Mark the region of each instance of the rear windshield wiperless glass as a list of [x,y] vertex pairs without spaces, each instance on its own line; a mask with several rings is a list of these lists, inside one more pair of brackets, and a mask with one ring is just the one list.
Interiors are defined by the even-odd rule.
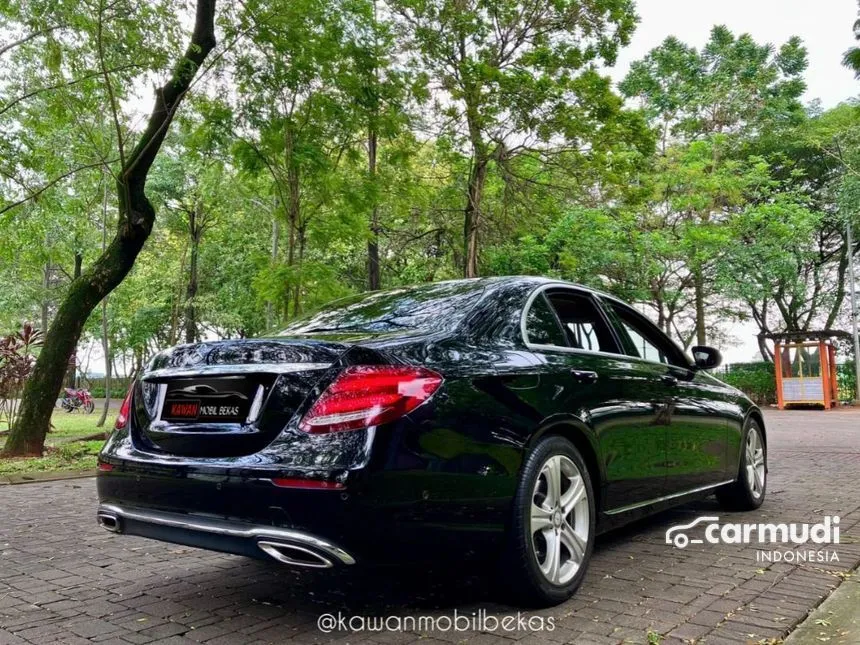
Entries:
[[444,282],[416,287],[409,287],[348,297],[331,303],[315,313],[295,321],[279,334],[288,336],[308,334],[350,332],[381,333],[418,330],[451,330],[461,321],[480,297],[483,287],[474,283],[464,282]]

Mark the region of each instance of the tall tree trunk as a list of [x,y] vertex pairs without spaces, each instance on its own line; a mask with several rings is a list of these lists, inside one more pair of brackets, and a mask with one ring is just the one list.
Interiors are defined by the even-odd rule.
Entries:
[[379,256],[379,211],[376,191],[378,134],[372,124],[368,133],[368,172],[372,195],[372,202],[370,222],[370,237],[367,244],[368,281],[368,289],[373,292],[381,288]]
[[849,264],[849,254],[854,249],[847,249],[847,240],[837,265],[837,273],[835,282],[837,286],[837,289],[824,326],[824,330],[830,330],[833,326],[845,300],[846,290],[846,277]]
[[[76,347],[73,353],[69,358],[64,383],[64,387],[72,388],[76,388],[77,366]],[[73,280],[79,279],[82,274],[83,256],[81,251],[76,251],[74,257],[73,276]]]
[[185,289],[185,285],[186,261],[188,253],[187,247],[183,252],[180,262],[179,270],[175,278],[175,284],[172,286],[173,290],[170,301],[171,303],[170,326],[168,336],[168,345],[173,346],[179,342],[180,311],[183,306],[183,293]]
[[41,329],[43,332],[48,329],[49,323],[50,303],[48,297],[48,290],[50,286],[50,280],[51,264],[49,260],[43,268],[43,277],[42,286],[44,291],[41,306]]
[[[289,267],[293,267],[295,263],[296,249],[296,239],[301,216],[300,179],[299,170],[295,157],[295,135],[291,125],[287,125],[285,137],[285,160],[288,171],[288,199],[287,216],[289,228],[289,239],[287,257],[287,263]],[[288,284],[285,293],[285,316],[290,317],[289,307],[291,301],[297,297],[295,284]],[[294,316],[298,312],[293,311]]]
[[195,301],[198,289],[198,269],[199,247],[202,231],[198,221],[197,204],[188,212],[189,220],[190,242],[189,276],[185,297],[185,315],[184,334],[186,343],[192,343],[197,342],[198,336]]
[[[280,221],[278,217],[277,209],[273,209],[271,247],[271,260],[273,267],[278,259],[278,254],[280,231]],[[274,306],[272,300],[266,300],[266,326],[267,330],[272,330],[275,324],[274,317]]]
[[47,333],[33,372],[24,389],[19,420],[5,444],[3,456],[41,455],[55,401],[60,390],[68,359],[74,350],[87,320],[94,309],[126,277],[153,228],[156,213],[145,193],[147,176],[166,136],[172,120],[201,65],[215,45],[214,23],[216,0],[197,0],[194,30],[190,43],[165,85],[157,89],[153,108],[144,131],[120,170],[117,181],[119,213],[116,234],[100,257],[70,286]]
[[696,327],[696,337],[698,345],[706,345],[707,340],[706,333],[704,283],[704,277],[700,267],[694,270],[694,283],[695,303],[696,319],[695,323]]
[[[96,425],[100,428],[104,426],[109,411],[111,400],[112,376],[112,362],[110,351],[108,332],[108,305],[109,295],[102,300],[102,323],[101,327],[102,335],[102,346],[105,364],[105,400],[101,415]],[[107,249],[107,215],[108,197],[107,182],[105,182],[105,187],[103,199],[102,228],[102,253]]]
[[763,360],[767,362],[773,362],[774,360],[773,352],[770,349],[767,344],[765,336],[762,334],[758,334],[757,339],[758,347]]
[[298,253],[297,270],[296,272],[295,285],[293,292],[293,315],[298,316],[302,312],[301,299],[302,273],[301,275],[306,241],[306,226],[304,225],[297,230]]
[[96,426],[100,428],[104,426],[108,415],[112,396],[112,366],[110,356],[110,352],[108,332],[108,299],[107,295],[102,302],[102,347],[105,360],[105,399],[102,411]]
[[473,278],[478,276],[478,239],[483,191],[487,173],[488,161],[484,156],[478,155],[475,159],[470,173],[468,189],[468,198],[464,213],[464,278]]

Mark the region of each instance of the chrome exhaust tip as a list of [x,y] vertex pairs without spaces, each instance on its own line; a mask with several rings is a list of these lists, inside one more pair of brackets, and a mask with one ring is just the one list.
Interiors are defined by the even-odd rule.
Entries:
[[277,542],[266,540],[259,540],[257,545],[262,551],[272,558],[279,562],[293,566],[312,568],[331,568],[335,565],[330,559],[321,553],[305,547],[293,544],[282,542]]
[[97,514],[97,521],[100,526],[106,530],[115,533],[121,533],[120,521],[118,517],[110,512],[100,511]]

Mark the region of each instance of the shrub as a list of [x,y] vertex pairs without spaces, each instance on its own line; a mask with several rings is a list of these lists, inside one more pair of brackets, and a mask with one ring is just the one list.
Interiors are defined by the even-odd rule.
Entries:
[[839,399],[842,401],[853,401],[856,397],[856,374],[854,365],[854,361],[846,361],[845,363],[837,365],[837,375],[839,386]]
[[34,349],[42,344],[43,336],[41,331],[34,329],[31,324],[25,323],[21,330],[0,338],[0,421],[5,420],[10,430],[17,419],[19,405],[24,386],[32,371],[35,364]]
[[755,402],[760,405],[776,403],[776,387],[773,363],[761,362],[735,364],[727,366],[725,371],[717,376],[724,382],[741,390]]

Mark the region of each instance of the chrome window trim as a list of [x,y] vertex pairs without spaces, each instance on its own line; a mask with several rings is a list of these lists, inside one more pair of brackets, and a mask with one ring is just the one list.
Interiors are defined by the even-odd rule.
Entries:
[[529,342],[526,327],[527,314],[536,298],[546,290],[554,288],[562,288],[582,294],[587,294],[600,299],[604,298],[618,302],[624,306],[629,307],[626,303],[612,296],[596,292],[584,287],[561,282],[542,284],[530,294],[521,312],[520,319],[520,328],[521,338],[526,347],[531,350],[542,351],[554,351],[562,353],[588,355],[622,359],[668,368],[693,370],[689,367],[685,367],[672,364],[649,360],[638,356],[632,356],[628,354],[587,350],[578,348],[539,344]]
[[141,380],[155,380],[163,378],[171,378],[201,376],[235,376],[253,373],[285,374],[305,371],[322,370],[331,367],[332,363],[247,363],[243,364],[221,365],[200,365],[189,367],[174,367],[158,369],[141,375]]

